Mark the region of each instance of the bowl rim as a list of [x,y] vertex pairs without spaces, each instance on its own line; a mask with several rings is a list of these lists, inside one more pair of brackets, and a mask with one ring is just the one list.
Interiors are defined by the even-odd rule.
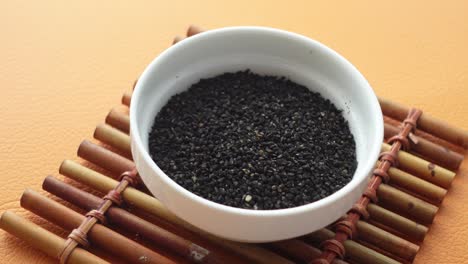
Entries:
[[[155,58],[151,62],[145,69],[139,78],[137,82],[134,90],[130,107],[130,133],[132,145],[132,158],[139,154],[133,152],[135,151],[139,152],[140,157],[166,184],[175,189],[180,194],[191,200],[215,210],[233,214],[255,217],[265,217],[293,215],[300,214],[329,205],[338,199],[351,193],[364,181],[369,177],[368,172],[372,171],[381,148],[381,143],[383,140],[383,117],[377,97],[368,82],[355,66],[337,52],[317,41],[308,37],[295,33],[275,28],[256,26],[236,26],[232,27],[227,27],[206,31],[187,38],[173,45],[165,50]],[[161,170],[145,148],[139,133],[140,129],[137,121],[137,109],[143,89],[152,72],[157,66],[160,61],[177,53],[177,51],[192,42],[201,41],[214,35],[245,33],[249,31],[261,33],[266,33],[296,41],[307,42],[307,44],[316,49],[320,49],[344,65],[354,76],[361,83],[363,95],[367,98],[368,104],[376,116],[376,120],[382,120],[382,122],[378,122],[374,128],[377,142],[370,146],[371,151],[367,152],[369,157],[376,157],[365,160],[359,175],[353,174],[353,178],[347,184],[337,191],[326,197],[308,204],[289,208],[264,210],[257,210],[240,208],[224,205],[207,199],[197,195],[182,187]]]

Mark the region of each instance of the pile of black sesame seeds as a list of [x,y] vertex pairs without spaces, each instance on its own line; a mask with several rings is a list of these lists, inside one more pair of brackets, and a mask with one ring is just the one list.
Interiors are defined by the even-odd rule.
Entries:
[[289,208],[313,202],[330,195],[340,189],[351,180],[357,165],[355,154],[355,143],[346,121],[339,110],[328,100],[304,87],[283,77],[263,76],[247,71],[227,73],[212,78],[200,80],[186,91],[172,97],[156,116],[149,138],[149,148],[152,158],[167,175],[184,188],[202,197],[221,204],[236,207],[261,210]]

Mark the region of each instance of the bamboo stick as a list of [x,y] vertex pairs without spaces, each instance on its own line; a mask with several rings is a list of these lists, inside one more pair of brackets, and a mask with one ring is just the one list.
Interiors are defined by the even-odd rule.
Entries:
[[190,25],[187,31],[186,35],[187,37],[191,37],[192,36],[200,33],[204,31],[202,28],[195,25]]
[[103,142],[123,152],[127,157],[131,157],[130,137],[126,134],[106,124],[99,124],[96,128],[94,134],[94,138]]
[[366,247],[382,254],[398,262],[398,263],[407,264],[411,264],[412,261],[410,261],[395,255],[383,250],[380,248],[372,244],[362,240],[359,240],[359,237],[356,241],[358,244]]
[[[64,246],[65,240],[62,238],[32,223],[10,211],[5,211],[0,218],[0,228],[21,239],[32,245],[33,247],[38,249],[45,253],[49,256],[57,259]],[[93,263],[99,264],[107,262],[81,248],[75,248],[69,257],[67,263],[70,264]]]
[[[458,169],[464,157],[460,154],[445,147],[436,144],[426,139],[414,135],[415,139],[417,140],[417,144],[412,144],[411,150],[449,169],[456,170]],[[389,138],[398,134],[400,130],[399,128],[388,123],[385,123],[384,126],[385,138]]]
[[[268,245],[275,250],[277,250],[289,256],[294,258],[296,262],[305,263],[311,260],[320,256],[321,251],[313,246],[302,241],[297,239],[289,239],[291,240],[286,240],[269,243]],[[346,264],[348,263],[342,260],[336,259],[333,262],[333,264]]]
[[[185,229],[204,237],[210,241],[235,252],[247,258],[256,263],[291,263],[290,261],[274,253],[252,244],[247,244],[229,241],[216,237],[206,232],[201,230],[182,220],[173,214],[166,208],[155,198],[128,186],[122,194],[124,200],[129,204],[150,214],[172,223]],[[118,182],[101,174],[69,160],[65,160],[60,167],[60,173],[68,177],[91,187],[101,192],[105,193],[114,188]]]
[[423,224],[431,224],[439,208],[420,199],[399,190],[390,186],[385,184],[381,184],[377,191],[377,195],[379,199],[379,203],[386,205],[394,209],[398,212],[408,216]]
[[390,179],[390,184],[396,185],[417,194],[434,203],[440,204],[448,191],[438,186],[427,181],[412,175],[397,168],[391,167],[388,172]]
[[[428,181],[446,189],[449,188],[455,176],[455,173],[444,168],[424,160],[420,158],[410,154],[404,151],[399,151],[398,155],[399,167],[403,170],[410,172],[414,172],[416,177],[418,176]],[[384,151],[390,151],[391,146],[383,142],[381,150]]]
[[377,222],[400,232],[417,241],[422,241],[427,233],[428,229],[427,227],[416,222],[408,219],[390,211],[375,204],[369,203],[367,209],[371,220]]
[[121,131],[127,134],[129,133],[129,117],[128,115],[123,113],[115,108],[113,108],[108,114],[106,117],[105,122],[109,125],[120,130]]
[[127,92],[124,93],[121,100],[122,104],[128,106],[129,108],[131,101],[132,92],[127,91]]
[[[423,112],[418,122],[418,128],[425,131],[438,137],[463,147],[464,149],[468,149],[468,133],[460,128],[454,127],[450,125],[444,121],[434,118]],[[409,108],[397,103],[383,98],[379,98],[379,102],[381,107],[384,114],[396,119],[402,121],[406,118]]]
[[[79,148],[79,156],[107,170],[114,172],[115,174],[119,174],[123,171],[132,169],[134,165],[126,159],[103,147],[92,143],[88,141],[83,141]],[[385,214],[381,214],[381,216],[386,217],[392,217],[384,221],[390,227],[398,227],[405,226],[405,230],[417,229],[407,233],[411,235],[417,233],[416,237],[411,237],[416,240],[420,240],[421,232],[422,230],[417,228],[411,221],[403,217],[397,215],[390,212],[386,212]],[[404,196],[402,198],[398,197],[397,199],[400,199],[399,204],[407,203],[413,201]],[[384,195],[387,193],[385,191],[379,195]],[[387,209],[380,208],[380,211]],[[118,164],[118,166],[113,166],[113,164]],[[406,212],[407,214],[411,215],[410,213]]]
[[[344,245],[346,252],[346,256],[356,263],[369,264],[398,264],[399,262],[392,259],[376,251],[359,244],[352,240],[345,240]],[[325,240],[333,238],[335,235],[335,233],[325,228],[324,228],[305,236],[304,239],[313,243],[318,244]]]
[[184,38],[180,36],[176,36],[173,40],[172,44],[177,44],[175,43],[179,42],[184,39]]
[[[90,231],[87,236],[91,243],[114,255],[122,258],[131,263],[138,263],[144,261],[144,263],[175,264],[175,262],[113,231],[99,224],[95,224]],[[42,217],[47,220],[56,224],[67,230],[71,230],[78,227],[86,217],[62,205],[31,190],[26,189],[21,198],[21,206],[26,209]]]
[[419,246],[397,236],[383,230],[375,226],[370,224],[363,221],[358,221],[356,226],[359,238],[381,249],[390,253],[408,260],[413,260],[419,250]]
[[130,170],[135,166],[133,162],[128,159],[117,154],[103,147],[93,143],[85,139],[80,145],[77,152],[78,156],[90,162],[95,164],[108,171],[116,175],[119,175],[126,171]]
[[[182,237],[176,235],[134,215],[118,207],[111,207],[106,214],[106,218],[109,224],[120,227],[126,230],[130,230],[153,243],[158,247],[162,247],[191,261],[208,264],[219,263],[229,260],[230,263],[241,263],[238,259],[224,252],[214,251],[210,251]],[[51,176],[47,176],[43,183],[43,189],[85,210],[89,211],[98,208],[103,201],[102,199],[84,191],[67,184]]]

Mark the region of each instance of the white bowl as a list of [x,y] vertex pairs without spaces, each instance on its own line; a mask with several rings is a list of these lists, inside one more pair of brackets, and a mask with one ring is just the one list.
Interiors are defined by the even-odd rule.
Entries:
[[[325,227],[346,213],[362,194],[378,156],[383,138],[383,120],[380,107],[376,97],[367,81],[353,65],[334,51],[320,43],[311,39],[297,34],[275,29],[258,27],[230,27],[205,32],[184,40],[167,49],[151,62],[139,79],[133,95],[130,109],[131,137],[132,155],[141,177],[148,188],[167,208],[179,217],[199,228],[218,236],[237,241],[252,242],[265,242],[286,239],[303,235]],[[274,210],[250,210],[231,207],[213,202],[196,195],[183,188],[166,175],[151,158],[148,152],[148,135],[156,115],[170,97],[187,89],[201,78],[212,77],[225,72],[230,72],[249,69],[256,73],[285,76],[296,82],[306,86],[332,101],[339,109],[343,109],[343,115],[347,119],[356,142],[356,150],[358,165],[352,180],[344,187],[330,196],[309,204],[293,208]]]

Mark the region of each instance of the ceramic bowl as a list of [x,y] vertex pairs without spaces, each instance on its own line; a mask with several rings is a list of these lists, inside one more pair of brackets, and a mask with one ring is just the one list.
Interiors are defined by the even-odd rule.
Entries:
[[[378,156],[383,138],[383,119],[378,101],[371,87],[359,71],[349,62],[335,51],[316,41],[301,35],[276,29],[259,27],[230,27],[205,32],[183,40],[164,51],[148,65],[139,79],[133,95],[130,110],[132,156],[142,179],[150,191],[174,214],[202,230],[227,239],[248,242],[266,242],[286,239],[303,235],[325,227],[346,213],[360,196],[365,188]],[[248,69],[256,73],[284,76],[317,92],[335,104],[343,113],[348,122],[356,143],[356,151],[358,166],[351,181],[340,190],[327,197],[309,204],[292,208],[273,210],[252,210],[230,207],[210,201],[194,194],[180,186],[164,173],[151,158],[148,151],[148,135],[158,111],[167,103],[170,97],[187,89],[202,78],[213,77],[225,72],[231,72]]]

